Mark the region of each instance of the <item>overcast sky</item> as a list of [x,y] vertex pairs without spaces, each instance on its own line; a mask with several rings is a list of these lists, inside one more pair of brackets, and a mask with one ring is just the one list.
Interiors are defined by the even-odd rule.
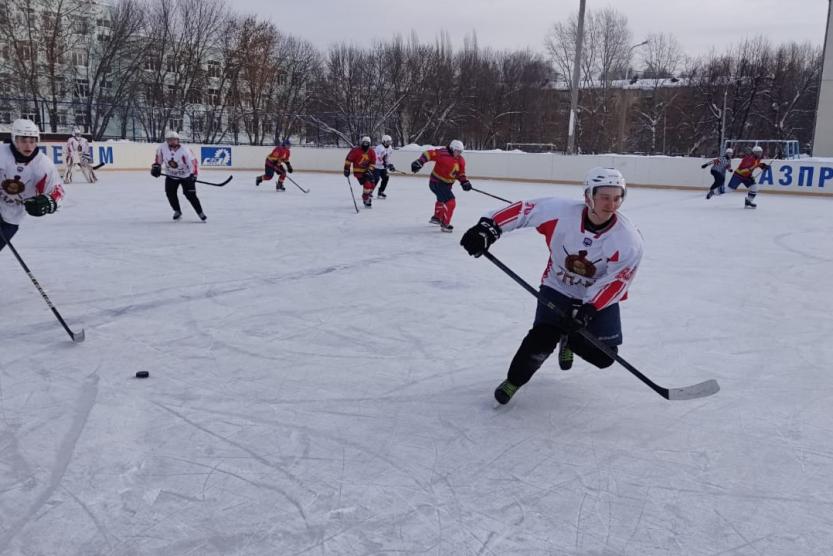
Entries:
[[[363,2],[344,0],[234,0],[229,3],[237,13],[257,14],[272,20],[280,29],[309,40],[323,51],[332,43],[345,41],[367,46],[375,39],[386,39],[398,33],[408,36],[413,29],[424,42],[431,42],[443,28],[450,34],[453,44],[459,46],[467,34],[476,31],[480,46],[502,49],[528,48],[543,52],[543,41],[549,27],[578,11],[579,0],[425,0],[411,1],[395,0]],[[765,34],[775,42],[808,41],[823,45],[829,0],[587,0],[587,10],[612,6],[627,16],[635,42],[639,42],[649,33],[666,32],[674,33],[688,55],[705,54],[713,47],[721,48],[733,44],[743,37]]]

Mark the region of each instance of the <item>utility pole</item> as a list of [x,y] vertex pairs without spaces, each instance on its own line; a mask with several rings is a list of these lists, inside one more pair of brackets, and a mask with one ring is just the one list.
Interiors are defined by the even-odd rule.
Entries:
[[576,38],[576,50],[573,69],[571,95],[571,103],[568,133],[567,154],[575,154],[575,133],[577,114],[580,71],[581,59],[583,42],[584,20],[586,0],[580,0],[580,4]]

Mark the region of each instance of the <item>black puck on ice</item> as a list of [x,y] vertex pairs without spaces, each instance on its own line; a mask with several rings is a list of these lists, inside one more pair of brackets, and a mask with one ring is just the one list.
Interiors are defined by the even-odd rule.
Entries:
[[138,378],[148,378],[149,376],[149,371],[143,370],[142,371],[138,371],[135,373],[135,377]]

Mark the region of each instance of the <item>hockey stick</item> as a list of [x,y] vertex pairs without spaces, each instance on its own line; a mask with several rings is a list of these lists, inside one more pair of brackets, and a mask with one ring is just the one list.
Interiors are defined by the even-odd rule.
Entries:
[[102,162],[92,167],[93,170],[95,170],[99,169],[105,165],[107,164],[104,162]]
[[[695,399],[709,396],[718,392],[720,388],[716,380],[712,379],[696,384],[679,388],[666,388],[658,385],[651,380],[586,329],[582,328],[576,332],[579,334],[608,357],[615,360],[657,393],[668,400],[684,400]],[[564,318],[564,313],[555,305],[544,297],[528,283],[488,251],[484,251],[483,255],[530,293],[537,298],[538,302],[556,313],[559,317]]]
[[350,188],[351,197],[353,201],[355,209],[357,214],[359,213],[359,210],[352,187],[349,176],[346,177],[347,180],[349,190]]
[[287,179],[288,179],[302,191],[303,193],[307,194],[311,191],[303,188],[288,175],[287,174]]
[[0,237],[10,249],[17,260],[20,264],[55,316],[64,329],[75,343],[80,343],[84,341],[85,337],[85,333],[83,328],[77,333],[73,332],[68,326],[30,270],[25,263],[15,248],[5,236],[0,228]]
[[[224,186],[232,180],[233,176],[230,175],[227,179],[222,182],[218,183],[210,182],[199,180],[195,180],[195,183],[220,187]],[[161,172],[160,176],[169,177],[180,180],[184,178],[178,178]]]
[[471,190],[475,191],[482,194],[486,195],[505,202],[509,204],[511,204],[514,202],[503,198],[486,192],[481,190],[474,187],[472,187]]

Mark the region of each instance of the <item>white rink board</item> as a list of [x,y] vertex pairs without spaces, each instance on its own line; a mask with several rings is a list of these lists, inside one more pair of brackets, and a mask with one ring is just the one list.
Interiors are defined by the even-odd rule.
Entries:
[[[708,170],[700,167],[707,159],[676,157],[651,157],[624,155],[592,155],[570,156],[506,152],[486,152],[470,151],[465,153],[468,176],[473,179],[493,179],[555,183],[581,183],[589,169],[595,166],[616,167],[622,171],[630,185],[651,187],[692,189],[709,185],[712,180]],[[833,161],[812,161],[808,160],[768,161],[772,162],[773,170],[762,175],[762,189],[775,192],[823,195],[833,194]],[[188,145],[203,163],[206,158],[228,162],[223,166],[202,165],[203,169],[229,170],[257,170],[263,168],[264,160],[274,147]],[[131,143],[102,143],[93,145],[94,163],[107,162],[106,170],[149,169],[157,146],[151,144]],[[341,172],[348,149],[330,149],[294,147],[291,152],[291,162],[295,169],[308,171]],[[420,151],[402,149],[394,152],[393,161],[398,170],[410,173],[410,163],[419,156]],[[62,161],[61,145],[47,144],[45,148],[48,154],[57,164]],[[222,157],[214,156],[219,152],[224,153]]]
[[[0,357],[0,554],[124,555],[403,554],[608,554],[642,556],[714,554],[827,555],[833,543],[833,388],[832,299],[823,283],[833,272],[833,227],[828,199],[761,194],[757,211],[743,210],[740,194],[704,201],[703,192],[633,189],[623,209],[645,235],[645,259],[623,310],[625,357],[660,384],[678,387],[714,377],[723,389],[711,398],[690,402],[666,402],[617,365],[601,372],[578,362],[566,373],[551,359],[504,410],[494,411],[491,398],[534,314],[535,300],[486,260],[469,258],[458,244],[462,231],[499,202],[473,192],[459,192],[454,234],[444,234],[426,223],[434,205],[425,180],[392,178],[387,199],[356,215],[342,175],[295,172],[293,177],[312,192],[253,187],[255,172],[238,172],[226,188],[198,187],[209,221],[201,224],[186,204],[182,222],[172,222],[161,184],[143,172],[102,172],[99,184],[70,184],[66,204],[58,214],[25,221],[14,243],[71,326],[86,328],[87,342],[73,346],[8,251],[0,252],[0,288],[4,300]],[[548,252],[539,235],[529,230],[503,235],[492,251],[533,284],[544,270]],[[580,194],[577,187],[479,180],[479,188],[509,198]],[[151,371],[147,381],[132,378],[137,370]]]

